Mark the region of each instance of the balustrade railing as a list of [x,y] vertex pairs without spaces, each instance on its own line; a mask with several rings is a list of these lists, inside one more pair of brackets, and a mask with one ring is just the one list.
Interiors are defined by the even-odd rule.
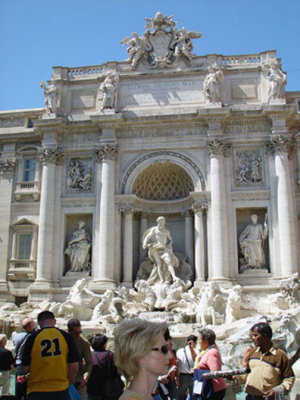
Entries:
[[69,68],[68,71],[68,77],[71,78],[75,78],[80,77],[78,78],[90,76],[99,75],[99,76],[103,74],[103,66],[101,65],[98,65],[94,66],[81,67]]

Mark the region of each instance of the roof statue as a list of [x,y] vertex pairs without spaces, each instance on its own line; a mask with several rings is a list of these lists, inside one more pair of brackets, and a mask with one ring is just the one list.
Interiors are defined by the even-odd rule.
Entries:
[[175,64],[177,61],[182,60],[188,64],[195,56],[193,53],[193,44],[191,39],[201,38],[202,34],[192,31],[187,32],[185,28],[177,29],[177,23],[173,19],[173,15],[168,17],[163,15],[159,10],[153,18],[145,18],[146,23],[145,28],[146,30],[141,37],[136,32],[132,33],[132,37],[126,36],[121,42],[122,45],[128,46],[127,51],[130,57],[126,60],[131,64],[132,69],[136,68],[139,62],[143,62],[147,65],[153,68],[164,68]]

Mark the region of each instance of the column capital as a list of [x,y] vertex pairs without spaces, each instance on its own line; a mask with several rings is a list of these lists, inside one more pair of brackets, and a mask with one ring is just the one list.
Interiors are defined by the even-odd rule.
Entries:
[[207,210],[208,207],[206,202],[202,202],[198,201],[193,203],[191,208],[192,210],[195,214],[199,213],[206,214]]
[[293,155],[293,147],[294,141],[291,137],[283,135],[275,135],[270,137],[270,141],[266,143],[266,147],[269,152],[274,155],[283,154],[283,153],[287,153],[289,159],[291,159]]
[[185,209],[181,211],[181,215],[185,217],[185,218],[190,217],[192,217],[193,216],[192,211],[189,207],[188,209]]
[[111,144],[105,143],[107,144],[102,144],[96,154],[97,156],[97,162],[102,162],[105,160],[110,160],[114,161],[117,159],[118,151],[118,147],[116,143]]
[[226,143],[224,140],[214,137],[207,139],[206,144],[209,155],[209,157],[214,157],[220,155],[227,156],[228,158],[229,152],[230,147],[231,149],[231,145]]
[[60,164],[63,162],[64,158],[64,154],[59,150],[58,149],[42,148],[41,152],[39,157],[41,162],[43,165],[52,164]]
[[7,174],[13,174],[15,170],[16,166],[16,160],[14,159],[0,159],[0,173]]
[[134,212],[134,207],[132,203],[128,202],[129,203],[121,203],[119,207],[120,212],[124,214],[133,214]]

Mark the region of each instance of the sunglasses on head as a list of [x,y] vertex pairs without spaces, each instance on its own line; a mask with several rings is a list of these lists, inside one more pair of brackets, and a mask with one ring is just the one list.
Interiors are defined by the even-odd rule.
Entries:
[[162,345],[161,348],[157,347],[151,349],[151,351],[159,351],[166,355],[167,353],[168,355],[169,349],[167,345]]

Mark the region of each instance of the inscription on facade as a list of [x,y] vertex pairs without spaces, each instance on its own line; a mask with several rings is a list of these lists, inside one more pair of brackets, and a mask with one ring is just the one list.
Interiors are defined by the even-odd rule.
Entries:
[[171,80],[150,80],[137,83],[124,83],[120,85],[120,107],[151,106],[163,106],[180,104],[185,103],[197,103],[204,102],[203,89],[203,81],[199,79],[177,79]]

